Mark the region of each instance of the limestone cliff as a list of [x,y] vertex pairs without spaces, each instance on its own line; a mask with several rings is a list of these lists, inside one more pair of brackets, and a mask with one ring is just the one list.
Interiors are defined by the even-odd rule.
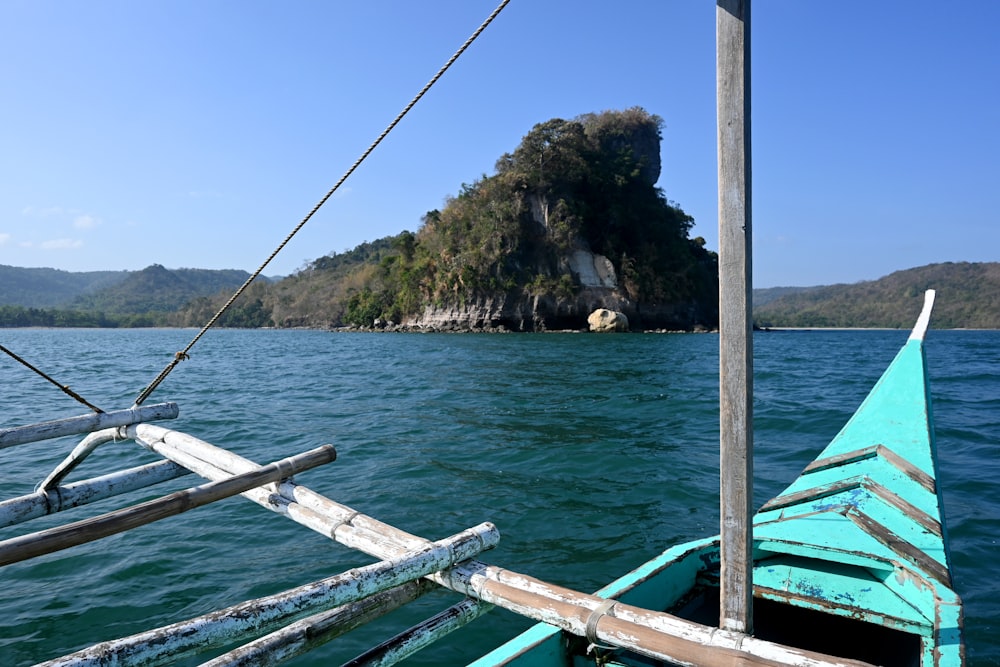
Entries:
[[633,304],[607,288],[585,288],[570,297],[560,297],[550,294],[484,297],[451,307],[429,305],[420,315],[403,322],[408,328],[450,331],[481,330],[534,331],[581,330],[586,328],[587,318],[597,308],[622,311],[627,315],[636,312]]

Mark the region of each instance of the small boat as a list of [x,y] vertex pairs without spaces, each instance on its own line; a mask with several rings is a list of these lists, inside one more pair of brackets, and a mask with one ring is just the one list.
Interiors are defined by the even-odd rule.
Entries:
[[[935,292],[927,291],[924,308],[911,335],[854,415],[821,453],[787,489],[761,507],[753,518],[753,638],[853,660],[884,665],[946,666],[964,664],[962,603],[952,586],[946,531],[942,520],[941,495],[937,483],[934,433],[923,344]],[[595,593],[609,601],[607,613],[613,613],[612,601],[657,610],[710,626],[719,621],[720,537],[716,536],[675,546]],[[551,625],[539,624],[475,662],[476,667],[499,665],[576,665],[587,651],[598,654],[598,665],[649,665],[648,658],[593,642],[575,641]]]

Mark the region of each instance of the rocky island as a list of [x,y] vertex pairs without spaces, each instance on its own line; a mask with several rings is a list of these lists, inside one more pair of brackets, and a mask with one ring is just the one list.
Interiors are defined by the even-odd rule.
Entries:
[[[555,119],[536,125],[513,151],[498,158],[495,174],[466,185],[439,210],[427,212],[417,233],[407,232],[360,247],[353,252],[322,257],[298,274],[268,288],[262,300],[276,326],[317,325],[317,315],[329,326],[380,327],[414,330],[500,330],[517,331],[586,330],[591,313],[601,308],[623,314],[632,330],[715,328],[718,315],[717,255],[704,247],[704,240],[687,236],[694,221],[658,189],[662,120],[641,108],[582,115],[572,120]],[[305,284],[311,284],[311,308],[305,310],[297,296]]]

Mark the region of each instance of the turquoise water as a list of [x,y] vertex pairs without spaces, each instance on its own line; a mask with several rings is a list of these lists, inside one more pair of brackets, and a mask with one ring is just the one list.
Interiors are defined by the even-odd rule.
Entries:
[[[718,532],[717,335],[591,335],[353,334],[312,331],[210,331],[147,403],[176,400],[182,415],[170,425],[263,463],[331,442],[339,450],[336,463],[299,475],[299,482],[381,520],[433,540],[485,521],[495,522],[504,537],[485,561],[585,591],[593,591],[675,543]],[[0,602],[0,665],[27,665],[88,646],[328,576],[371,560],[238,497],[111,538],[4,568]],[[1000,664],[1000,496],[997,492],[1000,475],[1000,332],[930,331],[927,345],[946,511],[957,587],[964,599],[970,665]],[[756,502],[760,504],[784,488],[841,427],[907,337],[903,331],[767,332],[755,337]],[[104,409],[125,408],[195,332],[188,330],[3,330],[0,342]],[[56,390],[5,357],[0,358],[0,428],[85,412]],[[386,619],[286,664],[308,666],[336,664],[458,600],[445,592],[431,594]],[[530,624],[506,611],[496,610],[407,662],[416,665],[460,665]],[[77,441],[66,439],[0,450],[0,478],[5,498],[30,492]],[[154,458],[128,441],[104,446],[73,475],[79,479]],[[119,507],[121,498],[29,523],[32,531]],[[134,503],[191,484],[178,480],[127,498]],[[0,531],[0,539],[26,532],[23,526]]]

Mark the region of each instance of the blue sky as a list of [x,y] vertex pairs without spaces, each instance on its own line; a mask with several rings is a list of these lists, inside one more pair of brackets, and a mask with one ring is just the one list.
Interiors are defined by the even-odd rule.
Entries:
[[[166,267],[255,269],[495,7],[500,0],[357,1],[161,0],[0,0],[0,264],[74,271],[140,269],[156,262]],[[942,261],[1000,261],[1000,226],[994,202],[1000,151],[1000,50],[994,45],[1000,2],[756,0],[752,28],[754,286],[827,284],[875,279],[901,269]],[[715,112],[715,3],[705,0],[515,0],[265,271],[267,275],[289,274],[319,256],[419,226],[421,216],[485,173],[539,121],[638,105],[664,118],[660,188],[697,221],[693,233],[717,248]]]

